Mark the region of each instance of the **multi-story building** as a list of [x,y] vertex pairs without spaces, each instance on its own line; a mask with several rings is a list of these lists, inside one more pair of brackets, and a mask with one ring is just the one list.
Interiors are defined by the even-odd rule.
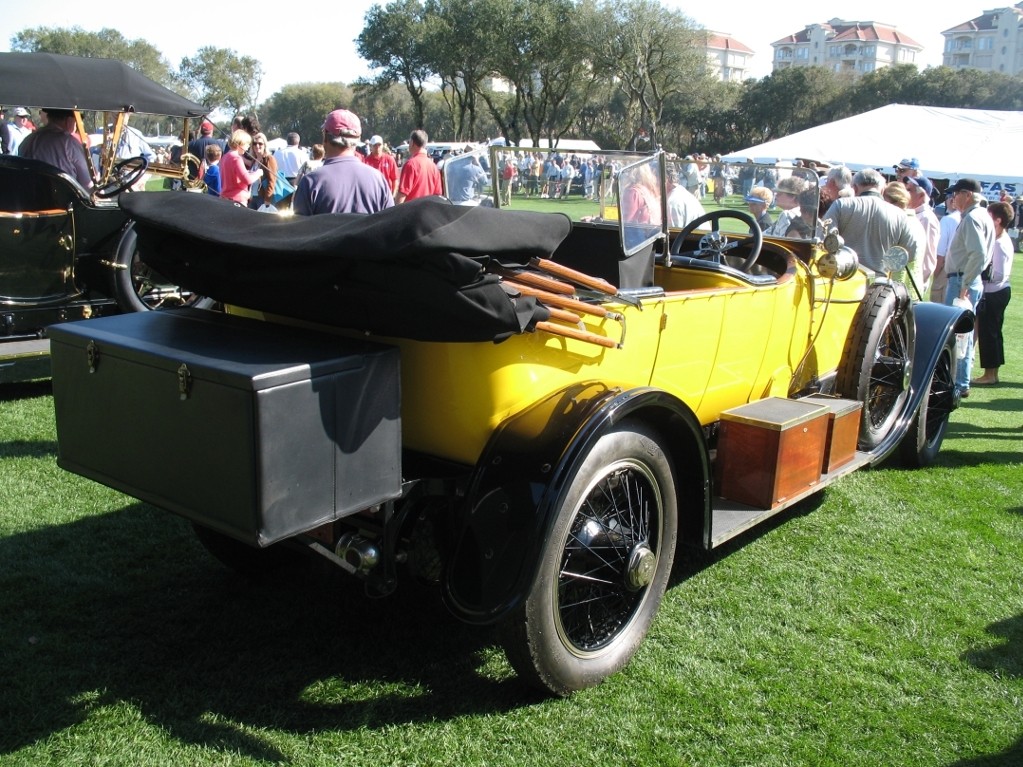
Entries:
[[894,64],[915,63],[916,57],[923,49],[921,45],[891,25],[870,21],[847,21],[835,18],[827,22],[807,25],[804,29],[771,44],[774,50],[773,71],[795,66],[823,66],[837,72],[848,72],[859,75]]
[[705,48],[707,53],[708,65],[711,72],[715,78],[725,82],[741,82],[752,76],[750,72],[751,60],[754,55],[753,50],[727,33],[716,32],[707,30],[706,35]]
[[979,16],[942,32],[945,41],[943,57],[943,65],[955,68],[970,68],[1013,75],[1023,72],[1023,2],[1014,6],[985,11]]

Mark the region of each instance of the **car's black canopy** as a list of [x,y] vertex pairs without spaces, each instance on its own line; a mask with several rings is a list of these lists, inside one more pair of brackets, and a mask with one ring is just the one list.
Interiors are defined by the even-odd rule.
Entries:
[[0,103],[11,106],[137,113],[195,118],[204,116],[209,110],[202,105],[191,101],[162,86],[117,60],[69,56],[46,53],[18,53],[0,52]]
[[571,222],[565,215],[457,206],[440,197],[420,198],[371,215],[349,214],[283,217],[253,211],[207,195],[153,192],[120,195],[120,205],[135,221],[140,259],[176,284],[227,303],[312,321],[385,335],[431,341],[494,341],[525,330],[550,316],[545,307],[511,289],[483,268],[491,260],[511,265],[549,257],[570,231]]

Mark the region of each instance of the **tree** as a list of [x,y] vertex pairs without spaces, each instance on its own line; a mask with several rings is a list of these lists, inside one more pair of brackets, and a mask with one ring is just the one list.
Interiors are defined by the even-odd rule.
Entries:
[[397,82],[404,85],[414,105],[416,127],[423,127],[425,119],[424,96],[426,82],[432,73],[428,61],[427,47],[424,37],[424,21],[425,11],[420,0],[395,0],[386,6],[375,5],[367,12],[363,29],[356,40],[358,52],[371,66],[382,70],[372,83],[377,87],[384,89]]
[[830,121],[840,114],[847,94],[848,80],[824,67],[792,67],[777,71],[759,81],[751,82],[740,100],[734,123],[743,130],[735,139],[740,146],[761,143]]
[[570,0],[521,0],[505,3],[492,50],[493,66],[499,77],[511,86],[511,93],[504,94],[485,88],[480,93],[504,136],[516,145],[525,131],[536,146],[542,136],[553,144],[571,130],[594,84],[594,75],[586,56],[580,55],[579,43],[583,32],[594,21],[585,7],[578,7]]
[[619,3],[612,0],[602,0],[595,10],[599,22],[590,26],[582,48],[592,55],[595,74],[612,80],[627,97],[628,116],[632,121],[630,134],[622,145],[634,145],[642,131],[646,131],[652,145],[659,143],[658,128],[666,102],[673,97],[692,92],[708,79],[706,58],[703,47],[704,35],[683,13],[665,8],[658,0],[627,0]]
[[928,104],[932,106],[1005,110],[1019,110],[1023,101],[1023,81],[1018,77],[1011,77],[998,73],[988,73],[972,69],[952,69],[944,66],[925,70],[920,76],[914,100],[906,103]]
[[878,69],[862,76],[849,88],[844,100],[847,105],[846,113],[842,117],[861,113],[890,104],[902,104],[915,103],[915,95],[919,90],[921,75],[918,69],[912,64],[901,64]]
[[380,134],[388,145],[397,146],[407,139],[411,130],[418,127],[428,130],[429,117],[417,118],[415,106],[403,84],[393,83],[385,88],[358,82],[353,88],[352,108],[361,119],[364,138],[376,134]]
[[250,56],[240,56],[233,50],[206,46],[199,49],[195,56],[182,58],[177,78],[192,91],[193,98],[207,106],[212,111],[222,109],[236,113],[248,110],[256,105],[262,76],[261,64]]
[[500,33],[505,28],[510,0],[426,0],[426,40],[430,69],[441,79],[441,92],[448,105],[453,136],[457,140],[471,140],[477,138],[477,98],[485,86],[485,82],[496,75],[492,50],[496,47]]
[[624,93],[609,83],[598,83],[577,116],[572,129],[575,136],[591,139],[604,148],[621,148],[624,141],[628,141],[633,134],[633,119],[629,116],[628,101]]
[[41,27],[19,31],[11,40],[11,50],[18,52],[40,52],[87,57],[117,59],[149,78],[167,87],[172,87],[174,83],[170,67],[158,49],[143,39],[128,40],[117,30],[104,28],[97,32],[89,32],[78,26],[69,28]]
[[322,142],[322,127],[325,116],[334,109],[351,106],[352,90],[342,83],[306,83],[288,85],[273,95],[260,107],[261,127],[268,136],[284,136],[291,132],[296,132],[301,136],[303,144],[307,146]]
[[737,128],[736,123],[736,108],[746,88],[742,83],[714,81],[706,84],[696,95],[674,98],[666,104],[662,121],[662,145],[681,154],[700,152],[709,154],[724,153],[735,148]]

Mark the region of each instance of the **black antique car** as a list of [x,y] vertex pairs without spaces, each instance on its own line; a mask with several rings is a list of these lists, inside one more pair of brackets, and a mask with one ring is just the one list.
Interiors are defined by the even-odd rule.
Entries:
[[129,116],[136,113],[168,116],[180,121],[186,136],[189,122],[202,117],[208,110],[150,80],[119,61],[38,53],[0,53],[0,104],[75,110],[79,136],[88,136],[89,122],[102,129],[102,145],[82,148],[93,171],[93,190],[86,190],[75,178],[46,163],[11,155],[0,156],[0,382],[49,376],[47,327],[53,323],[129,311],[206,303],[198,296],[178,288],[138,261],[134,225],[118,204],[116,195],[150,175],[186,180],[188,165],[199,161],[186,155],[179,164],[148,162],[142,157],[124,157],[121,147]]

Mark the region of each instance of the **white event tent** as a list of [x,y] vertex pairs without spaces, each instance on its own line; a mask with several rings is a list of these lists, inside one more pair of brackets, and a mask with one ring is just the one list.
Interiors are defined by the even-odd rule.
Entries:
[[918,157],[923,174],[930,178],[956,180],[962,177],[976,178],[987,187],[1008,185],[1023,190],[1023,112],[929,107],[894,104],[795,133],[779,139],[728,154],[722,158],[728,162],[743,162],[749,159],[759,162],[795,161],[800,158],[845,165],[854,171],[871,166],[891,174],[893,165],[905,158]]

